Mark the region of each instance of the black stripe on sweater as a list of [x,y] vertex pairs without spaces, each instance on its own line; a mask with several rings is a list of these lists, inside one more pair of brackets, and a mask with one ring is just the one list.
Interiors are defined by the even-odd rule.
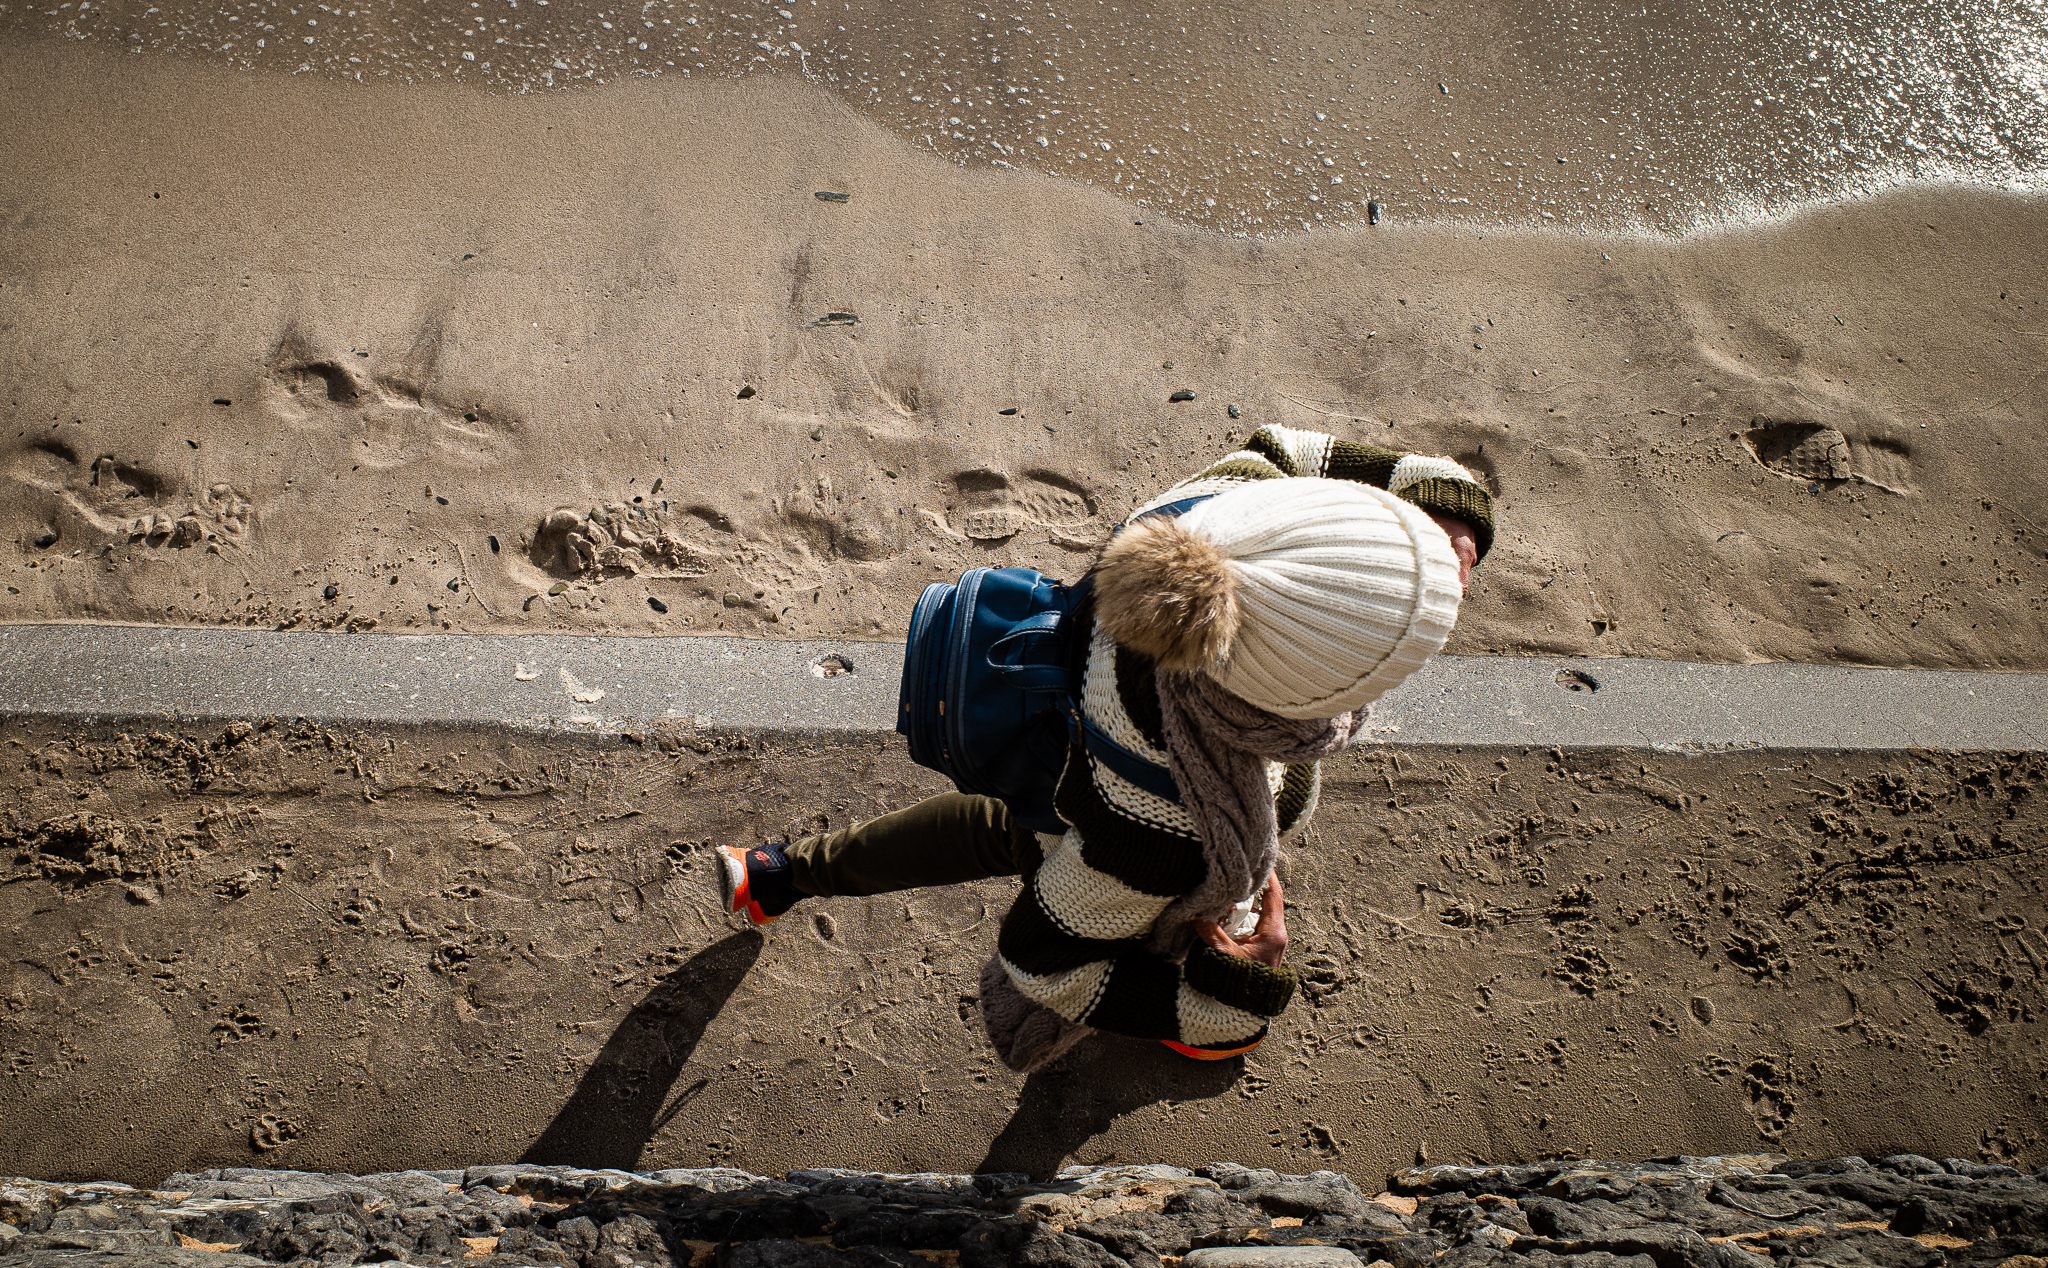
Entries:
[[1056,794],[1056,811],[1062,819],[1082,834],[1082,857],[1089,867],[1107,874],[1140,893],[1162,897],[1177,897],[1196,889],[1207,873],[1200,840],[1135,820],[1110,805],[1096,785],[1093,761],[1079,745],[1071,746],[1067,767]]
[[1164,752],[1166,746],[1163,734],[1163,709],[1158,694],[1155,675],[1157,663],[1154,658],[1117,643],[1114,649],[1113,674],[1119,700],[1134,726],[1153,748]]
[[1035,880],[1024,889],[1005,917],[998,938],[998,951],[1021,971],[1037,976],[1065,972],[1093,962],[1111,959],[1134,948],[1132,941],[1080,938],[1062,929],[1048,916],[1038,895]]
[[1094,1007],[1081,1019],[1083,1023],[1132,1037],[1148,1039],[1179,1039],[1180,966],[1154,956],[1135,952],[1118,959],[1112,967],[1102,993]]

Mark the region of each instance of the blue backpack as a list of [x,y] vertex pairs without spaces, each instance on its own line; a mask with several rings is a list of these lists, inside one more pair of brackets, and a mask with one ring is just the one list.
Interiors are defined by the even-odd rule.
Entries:
[[[924,589],[910,617],[896,730],[907,738],[912,760],[949,777],[961,791],[1002,799],[1018,821],[1035,832],[1058,835],[1067,828],[1054,809],[1054,795],[1072,742],[1078,738],[1095,759],[1128,781],[1175,804],[1180,794],[1169,770],[1123,747],[1083,716],[1072,666],[1082,658],[1074,638],[1086,635],[1070,617],[1081,608],[1093,582],[1067,586],[1026,567],[969,569],[956,583],[932,583]],[[1178,515],[1206,498],[1194,497],[1160,507],[1144,515]]]

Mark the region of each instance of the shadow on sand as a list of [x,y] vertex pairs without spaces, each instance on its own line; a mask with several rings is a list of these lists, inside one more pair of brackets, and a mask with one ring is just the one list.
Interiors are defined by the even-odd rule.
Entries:
[[1078,1149],[1125,1113],[1163,1101],[1201,1100],[1220,1095],[1234,1086],[1245,1068],[1241,1057],[1215,1061],[1196,1061],[1183,1057],[1156,1043],[1098,1034],[1077,1047],[1052,1066],[1026,1078],[1018,1108],[975,1169],[978,1173],[1023,1172],[1038,1180],[1048,1179]]
[[671,1089],[705,1031],[759,957],[764,940],[756,933],[737,933],[705,948],[660,981],[629,1013],[608,1040],[574,1092],[520,1159],[524,1163],[634,1170],[650,1139],[709,1083],[701,1079],[671,1097]]

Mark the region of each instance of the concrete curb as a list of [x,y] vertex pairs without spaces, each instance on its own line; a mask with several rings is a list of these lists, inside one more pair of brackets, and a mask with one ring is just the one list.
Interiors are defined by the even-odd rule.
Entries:
[[[42,716],[92,722],[199,721],[282,716],[333,724],[499,726],[521,731],[613,734],[658,722],[800,732],[885,732],[893,729],[902,645],[861,641],[773,641],[707,637],[643,638],[558,635],[412,635],[79,625],[0,625],[0,716]],[[1524,744],[1573,748],[1642,748],[1681,753],[1751,748],[1990,751],[2048,749],[2048,674],[1890,670],[1790,664],[1732,666],[1615,658],[1440,657],[1378,704],[1370,734],[1378,742],[1412,746]]]

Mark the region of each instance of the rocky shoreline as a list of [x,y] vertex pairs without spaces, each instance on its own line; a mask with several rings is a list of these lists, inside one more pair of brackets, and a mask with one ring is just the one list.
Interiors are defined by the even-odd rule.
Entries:
[[156,1190],[118,1184],[0,1180],[0,1263],[36,1268],[165,1265],[189,1268],[348,1264],[705,1268],[1466,1268],[1497,1264],[1570,1264],[1577,1268],[1751,1268],[1765,1261],[1902,1268],[2048,1268],[2048,1169],[2029,1175],[2009,1166],[1905,1154],[1874,1161],[1851,1157],[1799,1162],[1773,1155],[1661,1158],[1638,1164],[1580,1160],[1487,1167],[1434,1166],[1400,1172],[1375,1196],[1335,1172],[1290,1175],[1231,1164],[1070,1168],[1043,1182],[1019,1174],[959,1175],[796,1170],[778,1181],[723,1167],[634,1172],[516,1164],[358,1176],[237,1168],[170,1175]]

